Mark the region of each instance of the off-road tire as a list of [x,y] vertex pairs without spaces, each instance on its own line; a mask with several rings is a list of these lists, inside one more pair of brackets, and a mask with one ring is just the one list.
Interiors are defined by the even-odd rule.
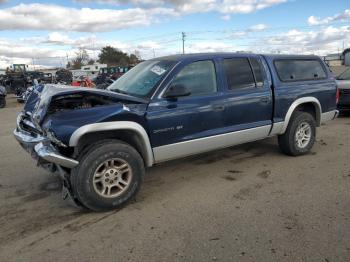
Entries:
[[6,100],[5,96],[0,96],[0,108],[4,108],[6,105]]
[[[288,126],[286,132],[278,137],[278,141],[281,151],[285,154],[292,156],[297,156],[307,154],[312,148],[315,142],[316,136],[316,122],[313,116],[309,113],[301,111],[297,111],[293,113]],[[296,140],[296,135],[298,128],[302,123],[306,123],[310,125],[311,129],[311,137],[309,142],[304,148],[300,148]]]
[[[118,140],[106,140],[106,141],[98,143],[90,147],[79,160],[80,161],[78,166],[72,170],[71,177],[70,179],[73,193],[82,205],[88,209],[95,211],[107,211],[120,208],[133,198],[139,192],[145,173],[145,169],[143,160],[138,151],[128,144]],[[93,179],[95,172],[100,165],[109,159],[116,159],[116,158],[124,160],[130,167],[132,174],[130,183],[126,191],[117,197],[109,198],[104,197],[98,194],[94,188]]]

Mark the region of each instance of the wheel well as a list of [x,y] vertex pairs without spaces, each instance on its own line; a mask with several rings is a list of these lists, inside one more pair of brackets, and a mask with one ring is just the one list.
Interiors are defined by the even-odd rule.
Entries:
[[103,131],[87,133],[80,138],[74,154],[78,157],[81,153],[85,153],[90,147],[92,145],[104,140],[117,139],[126,143],[135,148],[140,154],[143,159],[145,164],[147,163],[147,152],[143,141],[140,135],[137,134],[137,132],[130,130],[113,130],[109,131]]
[[318,127],[320,125],[321,117],[321,113],[319,108],[318,105],[312,102],[307,102],[309,103],[304,103],[297,106],[295,110],[296,111],[301,111],[309,113],[313,116],[316,121]]

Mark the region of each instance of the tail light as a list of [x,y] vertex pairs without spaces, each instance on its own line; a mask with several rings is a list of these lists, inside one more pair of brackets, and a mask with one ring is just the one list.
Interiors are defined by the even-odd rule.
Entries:
[[339,88],[336,88],[336,104],[340,103],[339,102],[340,95],[339,92]]

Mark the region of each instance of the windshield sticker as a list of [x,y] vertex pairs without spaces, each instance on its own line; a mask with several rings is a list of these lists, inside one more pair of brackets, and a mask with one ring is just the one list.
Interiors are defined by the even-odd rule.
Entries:
[[152,72],[160,76],[161,75],[165,73],[166,71],[165,69],[160,67],[160,66],[157,65],[152,68],[151,69]]

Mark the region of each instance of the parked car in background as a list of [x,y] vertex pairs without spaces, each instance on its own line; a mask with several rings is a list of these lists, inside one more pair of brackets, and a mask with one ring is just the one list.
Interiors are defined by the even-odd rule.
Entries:
[[61,69],[57,71],[55,75],[55,83],[58,84],[69,85],[71,84],[73,80],[73,76],[72,72],[66,69]]
[[350,111],[350,68],[349,68],[337,77],[337,81],[339,92],[339,98],[338,107],[341,112]]
[[6,98],[7,92],[5,87],[4,86],[0,86],[0,108],[4,108],[6,105]]
[[322,60],[316,56],[299,56],[216,53],[210,54],[179,55],[154,59],[140,63],[117,80],[105,90],[86,88],[63,88],[52,85],[43,85],[30,94],[23,111],[19,114],[14,135],[25,150],[38,160],[38,165],[54,173],[58,173],[63,180],[64,191],[78,204],[94,211],[108,210],[120,207],[136,195],[142,183],[146,168],[162,162],[240,144],[276,136],[282,152],[293,157],[308,153],[313,146],[316,138],[316,128],[324,122],[336,118],[338,114],[336,102],[336,81]]

